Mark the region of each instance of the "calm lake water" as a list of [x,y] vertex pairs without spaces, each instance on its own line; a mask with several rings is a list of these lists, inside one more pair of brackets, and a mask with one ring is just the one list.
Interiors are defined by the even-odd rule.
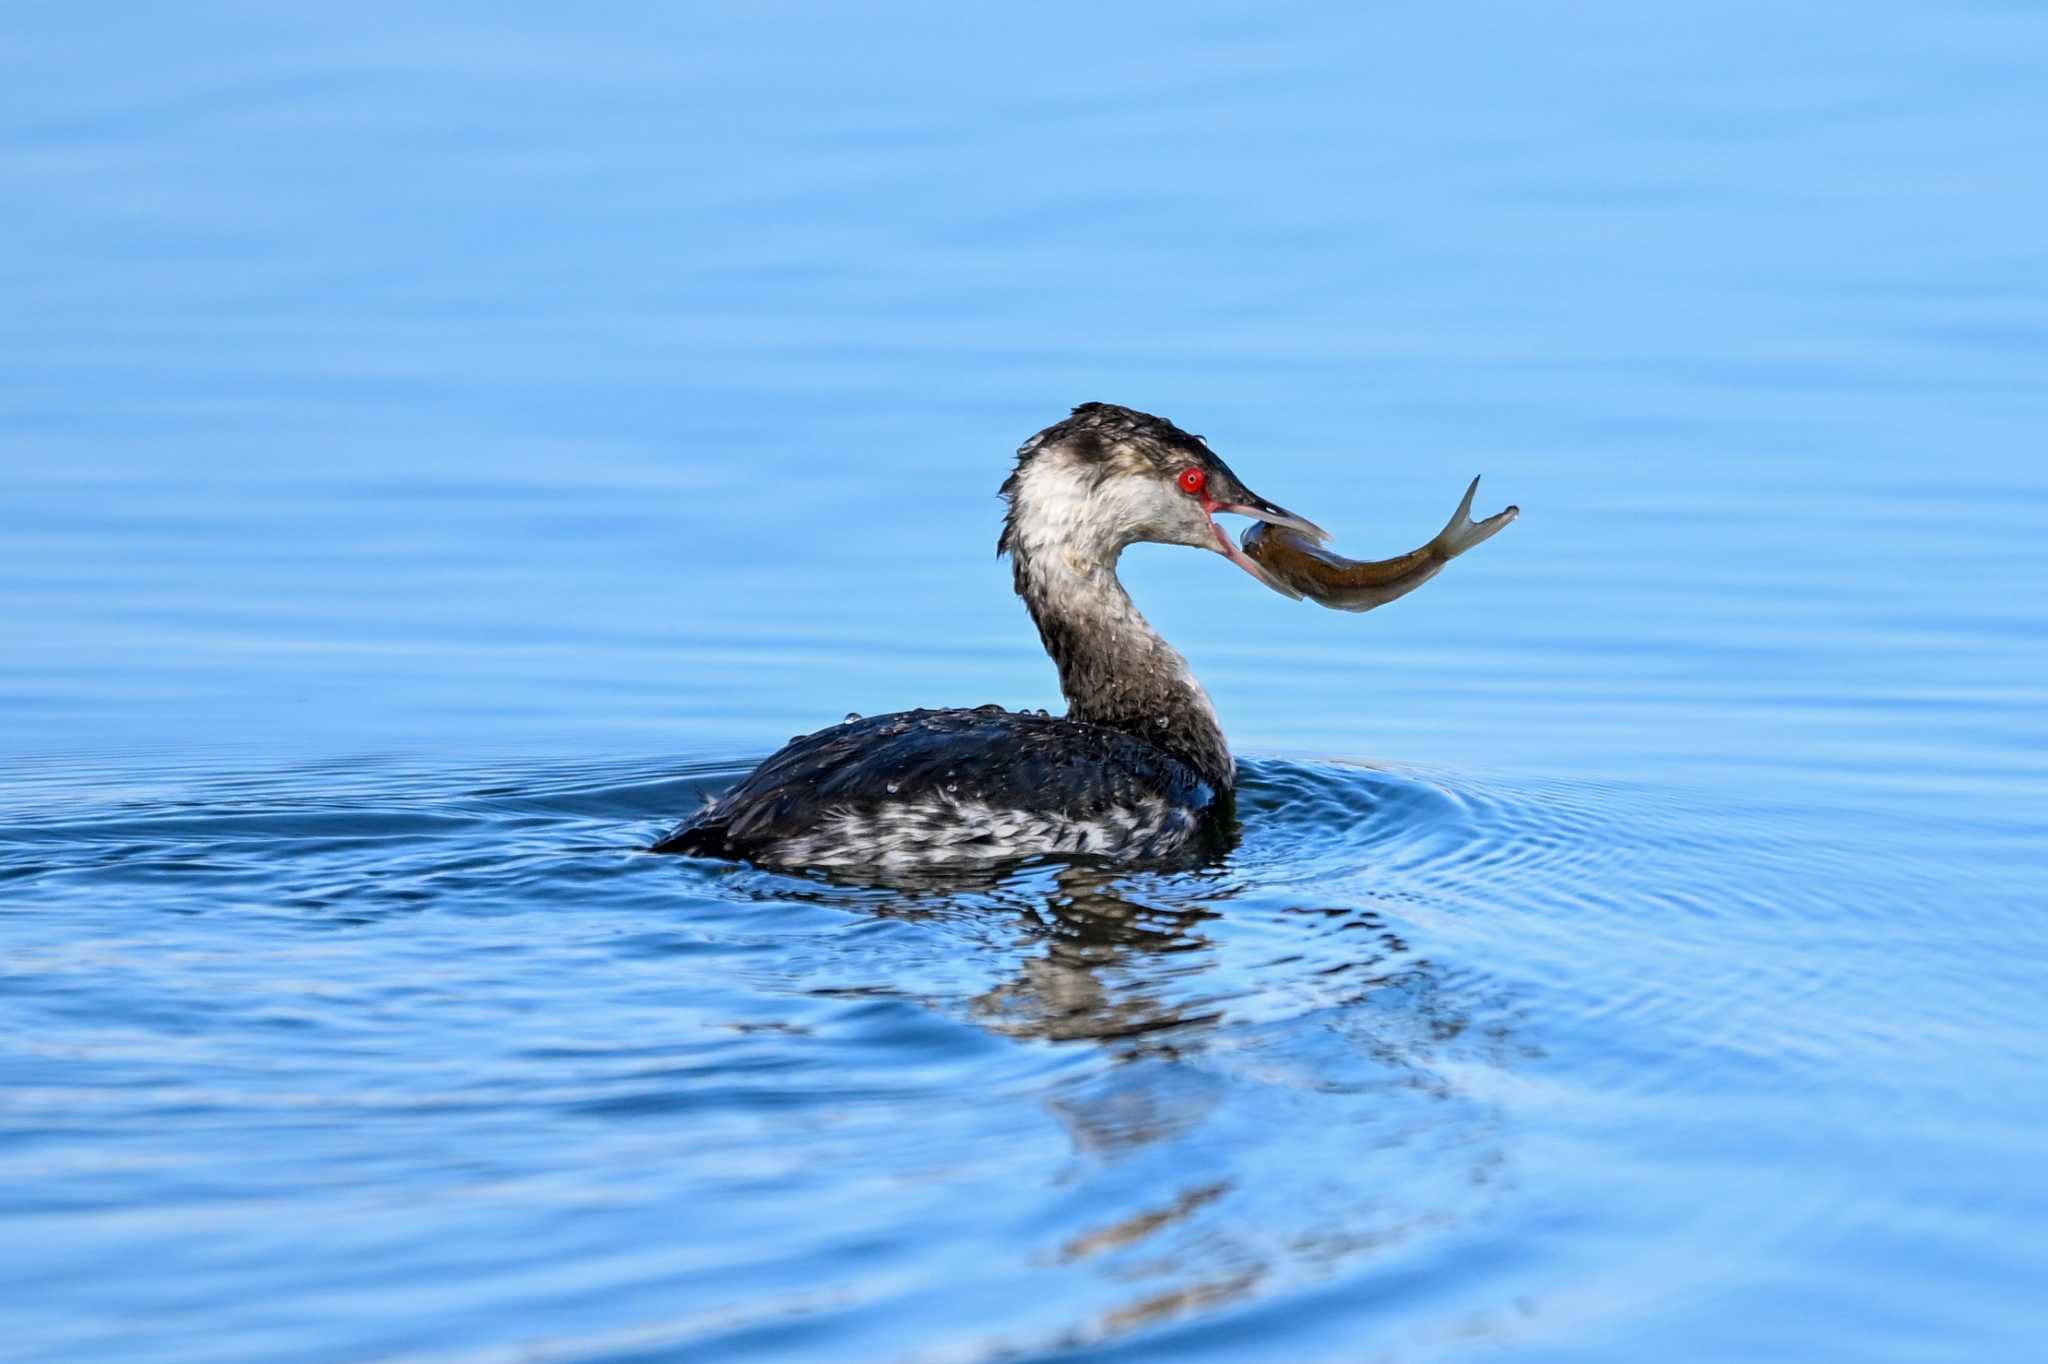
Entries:
[[[11,15],[0,58],[0,1356],[27,1361],[1280,1360],[2026,1360],[2048,1328],[2048,457],[2048,11],[2022,4],[1908,5],[1852,7],[922,7],[38,6]],[[1205,435],[1251,484],[1370,558],[1420,544],[1482,472],[1481,511],[1519,502],[1523,520],[1408,600],[1361,618],[1282,601],[1215,557],[1144,546],[1125,560],[1133,595],[1207,683],[1243,762],[1242,842],[1217,865],[1167,874],[1042,865],[953,886],[856,887],[636,852],[794,732],[909,705],[1059,706],[1054,677],[994,555],[998,484],[1022,438],[1091,398],[1151,409]]]

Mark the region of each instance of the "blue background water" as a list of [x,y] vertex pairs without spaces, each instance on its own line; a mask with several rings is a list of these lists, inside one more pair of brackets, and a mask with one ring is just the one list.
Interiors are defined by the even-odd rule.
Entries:
[[[3,1355],[26,1360],[1028,1358],[2025,1359],[2048,1323],[2042,1083],[2048,751],[2048,13],[2028,4],[1796,7],[857,6],[16,7],[0,50],[0,1283]],[[1244,842],[1222,865],[1173,876],[1036,868],[978,885],[855,889],[632,852],[794,731],[907,704],[1058,705],[1053,677],[993,555],[997,484],[1018,441],[1085,399],[1125,401],[1204,432],[1258,491],[1316,517],[1361,557],[1419,544],[1474,472],[1524,520],[1408,601],[1362,618],[1282,602],[1213,557],[1146,546],[1126,558],[1132,592],[1207,683],[1245,764]]]

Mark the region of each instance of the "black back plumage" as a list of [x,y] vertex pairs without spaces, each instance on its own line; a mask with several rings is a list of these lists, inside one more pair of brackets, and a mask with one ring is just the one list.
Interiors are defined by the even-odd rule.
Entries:
[[831,812],[946,799],[1010,810],[1042,810],[1085,821],[1150,800],[1162,800],[1200,816],[1213,815],[1226,798],[1189,765],[1163,749],[1119,730],[1039,713],[987,706],[976,709],[915,710],[849,721],[792,741],[706,810],[657,843],[653,851],[748,859],[815,828]]

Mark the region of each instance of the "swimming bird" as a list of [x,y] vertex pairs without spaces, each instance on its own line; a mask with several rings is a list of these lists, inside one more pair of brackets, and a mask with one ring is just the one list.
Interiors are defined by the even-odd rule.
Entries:
[[[1133,542],[1154,542],[1215,551],[1279,594],[1348,610],[1365,610],[1413,590],[1455,556],[1513,520],[1514,508],[1479,524],[1467,521],[1472,490],[1443,534],[1398,560],[1359,564],[1316,548],[1328,536],[1316,525],[1252,493],[1206,442],[1161,417],[1094,401],[1025,441],[1000,492],[1008,505],[996,550],[1011,559],[1015,586],[1057,670],[1068,709],[1064,717],[987,705],[970,709],[924,709],[859,718],[796,739],[653,848],[785,868],[935,868],[989,864],[1047,854],[1148,861],[1217,842],[1234,826],[1235,763],[1210,700],[1184,660],[1142,617],[1116,575],[1119,556]],[[1252,518],[1242,549],[1214,520],[1219,513]]]
[[925,709],[857,718],[797,739],[660,842],[653,850],[737,859],[784,868],[975,864],[1053,853],[1144,859],[1164,856],[1226,829],[1231,817],[1236,767],[1212,703],[1184,660],[1145,620],[1116,576],[1122,550],[1144,540],[1217,552],[1284,596],[1300,596],[1242,552],[1214,518],[1223,513],[1242,515],[1322,542],[1327,535],[1312,523],[1252,493],[1205,441],[1162,418],[1107,403],[1087,403],[1025,442],[1000,493],[1008,505],[996,551],[1011,559],[1015,587],[1059,673],[1065,716],[1001,708]]

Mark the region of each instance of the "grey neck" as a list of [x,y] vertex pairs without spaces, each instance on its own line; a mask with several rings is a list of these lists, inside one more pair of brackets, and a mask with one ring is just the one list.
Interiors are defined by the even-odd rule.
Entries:
[[1058,667],[1070,718],[1113,728],[1155,744],[1184,760],[1221,793],[1234,788],[1235,766],[1211,703],[1181,656],[1145,621],[1116,577],[1114,560],[1091,562],[1053,550],[1036,552],[1022,546],[1014,551],[1015,587],[1037,626],[1044,646]]

